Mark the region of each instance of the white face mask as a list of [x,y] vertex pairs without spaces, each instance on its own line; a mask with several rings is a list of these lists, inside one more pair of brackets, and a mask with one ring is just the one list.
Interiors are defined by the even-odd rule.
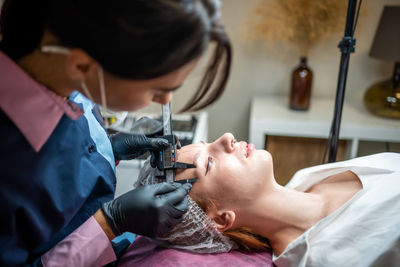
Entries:
[[[105,84],[104,79],[103,70],[101,66],[98,69],[98,77],[100,93],[101,105],[102,114],[104,118],[103,121],[104,122],[103,126],[106,128],[110,128],[110,124],[116,123],[120,121],[124,121],[128,113],[127,111],[119,112],[115,112],[107,108]],[[71,52],[68,48],[60,46],[52,45],[48,45],[41,47],[41,52],[46,53],[50,53],[67,55]],[[93,98],[87,86],[84,81],[81,81],[81,87],[84,93],[88,99],[95,103]],[[112,123],[109,122],[112,121]]]

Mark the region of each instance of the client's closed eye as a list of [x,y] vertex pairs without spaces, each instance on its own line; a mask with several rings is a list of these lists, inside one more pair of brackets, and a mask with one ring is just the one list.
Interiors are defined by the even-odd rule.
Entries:
[[205,176],[206,176],[210,169],[213,162],[213,158],[210,156],[209,155],[207,162]]

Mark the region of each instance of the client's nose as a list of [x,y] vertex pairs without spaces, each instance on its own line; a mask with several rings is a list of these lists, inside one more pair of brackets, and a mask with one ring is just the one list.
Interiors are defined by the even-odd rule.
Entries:
[[222,138],[220,138],[224,148],[226,151],[226,152],[230,153],[234,151],[235,138],[234,137],[231,133],[225,133],[225,134],[220,137]]

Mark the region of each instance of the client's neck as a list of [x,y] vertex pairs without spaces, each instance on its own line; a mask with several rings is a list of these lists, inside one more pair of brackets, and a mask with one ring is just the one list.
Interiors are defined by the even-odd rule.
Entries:
[[323,202],[321,197],[315,194],[301,192],[291,189],[286,188],[274,183],[274,185],[268,188],[263,196],[254,201],[249,209],[243,209],[241,218],[248,218],[248,221],[242,221],[243,224],[248,226],[256,233],[269,239],[275,253],[280,254],[286,247],[289,243],[299,236],[323,217]]

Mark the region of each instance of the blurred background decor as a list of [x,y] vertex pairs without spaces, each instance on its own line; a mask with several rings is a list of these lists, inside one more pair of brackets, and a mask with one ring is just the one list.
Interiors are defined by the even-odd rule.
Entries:
[[369,111],[373,114],[380,116],[400,119],[400,6],[385,6],[380,19],[370,51],[370,56],[383,60],[394,62],[394,68],[392,77],[376,83],[369,87],[364,96],[364,103],[368,111]]
[[299,66],[293,70],[291,79],[291,83],[289,107],[294,110],[308,110],[310,106],[311,94],[313,75],[312,70],[308,67],[307,62],[307,57],[301,57]]
[[327,0],[322,1],[304,0],[263,0],[258,2],[253,11],[250,20],[250,38],[253,40],[259,40],[268,45],[282,44],[297,49],[300,59],[300,65],[293,70],[290,92],[290,102],[289,107],[296,110],[308,110],[310,103],[313,76],[313,72],[307,65],[307,61],[311,48],[322,39],[327,37],[335,33],[342,32],[344,28],[347,5],[347,1]]

